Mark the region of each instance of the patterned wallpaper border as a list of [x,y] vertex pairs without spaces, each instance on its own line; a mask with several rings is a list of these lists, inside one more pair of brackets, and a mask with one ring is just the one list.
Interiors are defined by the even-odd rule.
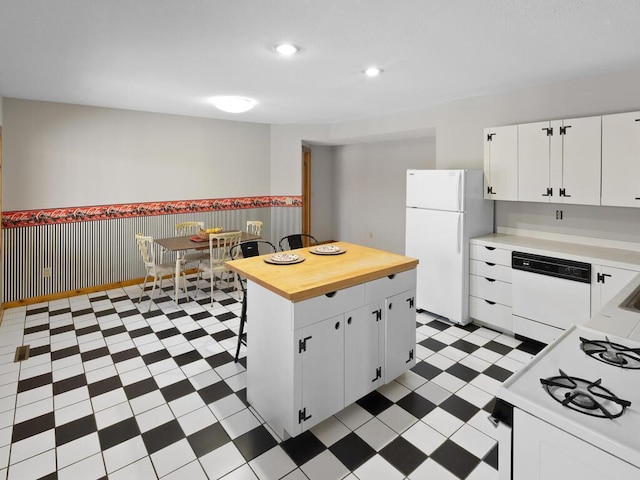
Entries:
[[46,209],[2,212],[2,228],[16,228],[42,225],[59,224],[124,218],[213,211],[277,207],[302,207],[302,196],[259,196],[254,197],[220,198],[214,199],[137,203],[51,209]]

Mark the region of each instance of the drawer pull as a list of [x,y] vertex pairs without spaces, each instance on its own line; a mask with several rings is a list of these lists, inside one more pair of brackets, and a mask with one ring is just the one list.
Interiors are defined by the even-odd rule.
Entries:
[[495,263],[489,262],[485,262],[486,264],[487,265],[492,267],[496,265]]
[[496,280],[491,278],[485,277],[486,280],[490,282],[495,282]]
[[335,327],[335,328],[337,331],[340,327],[340,322],[336,322]]
[[337,292],[338,291],[335,291],[327,293],[324,295],[329,298],[331,298],[335,296]]
[[493,247],[485,246],[486,249],[491,251],[495,250],[495,247]]
[[491,305],[495,305],[496,303],[497,302],[487,300],[485,299],[484,301],[489,304]]
[[392,280],[395,278],[396,274],[390,274],[392,275],[388,275],[388,277],[391,281]]
[[351,325],[352,321],[352,317],[348,317],[347,322],[348,325]]

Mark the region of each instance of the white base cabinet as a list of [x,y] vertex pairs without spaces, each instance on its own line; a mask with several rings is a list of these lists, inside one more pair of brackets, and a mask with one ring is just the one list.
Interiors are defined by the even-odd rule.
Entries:
[[300,434],[382,385],[391,381],[415,365],[415,288],[416,274],[414,269],[325,295],[294,303],[251,281],[248,282],[247,398],[249,402],[282,439]]
[[513,331],[512,323],[511,250],[495,248],[473,239],[470,246],[470,296],[469,303],[470,316],[478,322],[501,331],[509,332]]
[[592,317],[598,314],[602,308],[634,278],[638,275],[638,271],[618,268],[602,265],[592,264],[591,283],[591,313]]

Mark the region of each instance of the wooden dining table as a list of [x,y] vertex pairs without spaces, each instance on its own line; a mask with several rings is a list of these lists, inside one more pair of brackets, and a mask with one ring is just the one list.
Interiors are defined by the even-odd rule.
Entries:
[[[171,237],[155,239],[155,242],[167,251],[176,252],[175,278],[174,281],[175,289],[174,298],[177,306],[178,302],[178,297],[180,273],[180,266],[184,253],[189,250],[209,250],[209,240],[199,241],[192,240],[193,236],[179,236],[177,237]],[[261,237],[241,230],[241,242],[261,239]],[[220,233],[227,233],[232,232],[235,230],[226,230]]]

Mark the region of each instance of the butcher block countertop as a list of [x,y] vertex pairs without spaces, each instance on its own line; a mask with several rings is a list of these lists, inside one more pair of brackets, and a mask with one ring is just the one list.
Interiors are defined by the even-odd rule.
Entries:
[[347,251],[343,254],[335,255],[317,255],[310,252],[310,247],[287,251],[305,257],[303,262],[295,264],[276,265],[265,262],[272,254],[225,262],[228,268],[246,278],[293,302],[297,302],[342,289],[415,268],[419,261],[413,258],[346,242],[331,243]]

